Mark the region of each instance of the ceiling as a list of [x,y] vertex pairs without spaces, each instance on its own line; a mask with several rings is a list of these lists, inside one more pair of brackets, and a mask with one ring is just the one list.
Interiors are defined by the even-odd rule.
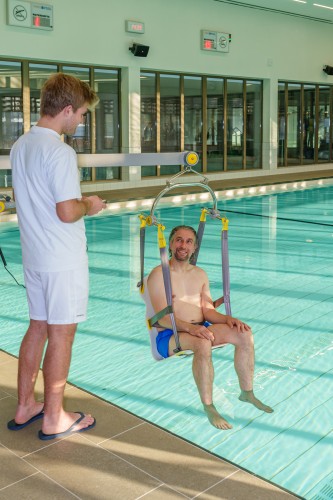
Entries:
[[223,3],[235,5],[242,7],[272,12],[278,14],[282,14],[299,17],[316,21],[333,24],[333,0],[214,0]]

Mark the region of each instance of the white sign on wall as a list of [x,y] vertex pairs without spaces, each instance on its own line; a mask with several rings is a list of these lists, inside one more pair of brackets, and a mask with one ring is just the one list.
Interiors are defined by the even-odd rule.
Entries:
[[231,35],[228,33],[211,31],[205,30],[201,30],[201,50],[220,52],[229,52],[229,46],[231,39]]
[[32,3],[27,1],[15,0],[7,0],[7,24],[9,25],[30,28],[45,30],[53,30],[53,6],[51,5],[36,3]]

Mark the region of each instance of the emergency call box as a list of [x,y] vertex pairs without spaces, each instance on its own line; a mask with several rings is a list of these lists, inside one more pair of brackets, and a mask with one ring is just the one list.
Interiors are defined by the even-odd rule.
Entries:
[[212,31],[205,30],[201,30],[201,49],[203,50],[215,52],[229,52],[229,45],[231,41],[231,35],[228,33]]
[[53,30],[53,5],[18,0],[7,0],[7,25],[44,30]]

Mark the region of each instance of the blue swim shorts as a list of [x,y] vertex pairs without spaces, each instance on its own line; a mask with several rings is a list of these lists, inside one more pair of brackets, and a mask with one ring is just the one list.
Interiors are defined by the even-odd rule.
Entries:
[[[169,343],[170,339],[173,334],[173,330],[171,329],[166,329],[159,332],[156,338],[156,344],[157,350],[162,357],[165,358],[169,357]],[[203,324],[203,326],[207,327],[212,324],[206,321]]]

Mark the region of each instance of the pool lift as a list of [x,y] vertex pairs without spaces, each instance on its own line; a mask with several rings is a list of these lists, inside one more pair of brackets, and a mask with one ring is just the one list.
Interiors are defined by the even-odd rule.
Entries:
[[[223,290],[223,297],[222,297],[213,302],[215,308],[224,303],[227,316],[231,315],[230,294],[229,259],[228,254],[228,218],[222,217],[217,207],[217,202],[215,194],[212,189],[208,186],[208,179],[201,174],[195,171],[192,167],[198,163],[199,158],[197,153],[190,152],[185,155],[185,168],[174,176],[168,181],[166,186],[158,195],[154,201],[149,215],[140,214],[140,280],[137,285],[140,289],[141,296],[146,304],[146,316],[147,326],[150,337],[151,351],[155,360],[159,361],[165,359],[157,350],[156,342],[156,338],[158,334],[159,320],[169,313],[176,346],[173,353],[177,356],[187,356],[194,353],[189,350],[182,350],[180,343],[173,310],[172,299],[172,289],[167,245],[164,234],[165,227],[162,223],[158,221],[154,213],[158,203],[164,195],[177,188],[190,187],[201,187],[210,193],[213,203],[213,208],[202,208],[197,233],[197,247],[189,262],[193,265],[196,265],[204,232],[207,214],[210,218],[222,221],[221,242],[222,276]],[[145,232],[147,226],[156,226],[163,278],[166,297],[167,305],[164,309],[156,313],[153,308],[147,284],[148,276],[144,276],[144,266]],[[181,175],[192,173],[201,178],[198,182],[175,182]],[[212,347],[215,348],[222,347],[226,344],[223,344]]]
[[15,207],[15,203],[11,198],[9,195],[3,194],[0,193],[0,214],[8,210],[16,208]]

